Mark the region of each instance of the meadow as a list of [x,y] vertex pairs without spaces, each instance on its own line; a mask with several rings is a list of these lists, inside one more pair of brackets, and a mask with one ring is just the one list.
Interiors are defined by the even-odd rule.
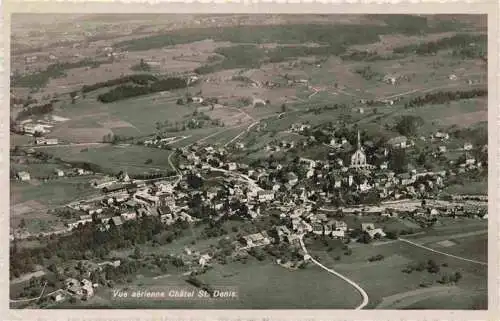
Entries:
[[104,172],[109,173],[117,174],[121,171],[127,171],[130,175],[147,173],[152,172],[164,172],[174,170],[169,166],[168,157],[170,151],[162,149],[146,147],[137,145],[119,145],[93,146],[86,147],[78,146],[63,146],[56,148],[40,148],[40,150],[45,151],[67,162],[86,162],[98,165]]
[[[388,243],[369,246],[356,246],[350,256],[342,256],[339,261],[334,260],[335,254],[324,251],[313,251],[313,255],[319,256],[319,261],[325,265],[334,269],[355,281],[367,292],[370,299],[369,308],[375,308],[384,302],[382,307],[386,309],[397,308],[407,308],[406,304],[395,305],[396,302],[408,297],[412,297],[411,304],[415,304],[420,301],[428,299],[428,293],[422,289],[434,289],[439,295],[440,309],[450,309],[455,307],[452,299],[459,296],[462,302],[467,301],[470,306],[478,293],[485,300],[487,291],[487,268],[482,266],[448,257],[401,242],[396,241]],[[409,274],[401,272],[407,265],[422,262],[426,262],[432,259],[440,266],[440,272],[433,274],[426,271],[419,272],[415,271]],[[453,273],[458,271],[464,276],[455,286],[442,286],[437,282],[444,273]],[[383,255],[384,260],[369,263],[368,258],[378,254]],[[394,297],[398,298],[390,305],[385,301],[394,299]],[[470,300],[466,299],[470,296]]]

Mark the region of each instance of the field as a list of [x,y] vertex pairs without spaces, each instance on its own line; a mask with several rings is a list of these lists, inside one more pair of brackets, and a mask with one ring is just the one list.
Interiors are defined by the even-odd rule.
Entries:
[[[355,281],[367,292],[370,299],[369,308],[400,309],[411,308],[420,306],[428,308],[451,309],[458,308],[457,301],[463,303],[463,308],[484,307],[487,301],[487,267],[449,257],[436,253],[399,241],[393,241],[372,246],[355,246],[351,256],[342,256],[339,262],[334,260],[335,252],[330,252],[315,250],[313,254],[319,256],[319,261],[341,273]],[[457,227],[448,235],[432,237],[432,246],[426,242],[431,241],[425,234],[412,237],[413,241],[447,253],[473,259],[486,259],[487,250],[486,246],[487,239],[485,235],[475,235],[462,238],[457,232],[461,230]],[[426,262],[431,259],[442,267],[437,274],[414,271],[409,274],[400,271],[411,263]],[[443,273],[452,273],[460,271],[463,277],[456,285],[441,285],[437,282]],[[452,247],[438,248],[436,243],[444,240],[451,240],[456,244]],[[384,255],[384,259],[380,261],[368,262],[368,258],[379,254]],[[431,301],[437,302],[441,304],[432,304],[430,308],[426,303]],[[420,284],[427,284],[424,288]]]
[[[48,137],[59,138],[59,146],[34,146],[34,137],[11,134],[10,146],[32,147],[57,158],[46,160],[39,154],[36,162],[28,156],[11,156],[11,171],[28,171],[32,177],[29,182],[10,181],[10,226],[22,232],[38,233],[63,228],[63,220],[46,212],[61,205],[98,194],[89,184],[90,177],[43,179],[66,162],[76,167],[94,165],[95,171],[110,174],[126,171],[131,177],[153,173],[170,174],[176,169],[171,166],[175,149],[197,143],[228,147],[232,143],[241,142],[246,148],[238,150],[228,148],[229,160],[250,164],[253,160],[276,158],[284,165],[297,156],[325,161],[332,150],[326,143],[310,143],[331,135],[332,128],[353,142],[351,133],[358,129],[367,143],[404,135],[417,143],[406,154],[409,164],[445,144],[448,150],[437,166],[449,168],[465,152],[461,149],[469,140],[475,148],[485,144],[488,114],[487,75],[485,17],[452,19],[444,15],[216,15],[146,15],[100,16],[86,15],[70,18],[39,19],[39,24],[32,24],[33,16],[21,15],[12,19],[12,121],[56,117]],[[347,215],[343,218],[351,229],[369,221],[386,231],[413,232],[402,240],[385,239],[368,244],[351,243],[352,254],[346,254],[340,243],[327,249],[322,242],[305,237],[309,252],[323,264],[350,278],[367,291],[370,300],[367,309],[479,309],[487,306],[487,220],[440,217],[432,228],[422,228],[410,218]],[[212,286],[236,286],[239,294],[236,300],[202,301],[197,300],[117,302],[112,299],[112,289],[98,287],[96,296],[87,302],[78,302],[78,307],[146,308],[349,309],[358,306],[362,298],[352,286],[311,262],[304,268],[289,271],[267,258],[261,262],[252,257],[246,262],[217,263],[198,278]],[[155,243],[135,244],[145,256],[157,254],[180,254],[188,247],[207,254],[225,236],[209,238],[204,232],[205,225],[183,229],[184,235],[169,243],[163,242],[172,230],[162,231]],[[182,269],[169,269],[162,279],[157,277],[161,267],[145,262],[122,286],[193,287],[187,283]],[[486,177],[463,180],[458,176],[443,192],[451,194],[485,194],[488,186]],[[139,74],[155,75],[155,81],[133,82],[86,91],[83,86]],[[247,223],[260,228],[260,222],[229,221],[227,237],[234,241],[241,234],[250,234]],[[150,93],[167,88],[157,79],[175,77],[176,89],[185,85],[195,74],[197,79],[184,88],[123,99],[130,94]],[[163,149],[143,146],[138,143],[158,137],[183,137]],[[438,263],[440,272],[417,271],[403,272],[406,268],[429,260]],[[422,139],[439,130],[449,132],[452,138],[446,143]],[[108,258],[132,258],[135,249],[131,247],[111,252]],[[296,147],[275,152],[265,148],[282,142],[295,142]],[[462,277],[458,283],[441,284],[442,277],[459,271]],[[290,131],[291,126],[308,123],[312,129],[301,134]],[[420,125],[404,124],[405,115],[423,120]],[[40,240],[25,242],[20,247],[37,247],[44,241]],[[37,104],[54,103],[53,112],[42,105],[32,109],[33,97]],[[444,92],[472,92],[474,96],[448,95]],[[426,160],[418,162],[418,169],[427,167]],[[368,260],[380,253],[382,260]],[[56,307],[76,307],[65,303]]]
[[77,177],[75,178],[62,178],[51,180],[45,182],[32,180],[29,182],[21,182],[11,181],[10,188],[10,221],[11,227],[16,227],[24,220],[28,232],[35,233],[57,229],[63,227],[63,223],[58,219],[52,215],[47,213],[47,210],[61,206],[76,200],[95,195],[97,191],[88,184],[89,177]]
[[[113,302],[112,308],[150,308],[157,309],[161,308],[228,309],[264,309],[289,308],[296,309],[313,308],[318,309],[341,308],[349,308],[357,304],[361,299],[358,293],[339,279],[328,278],[327,273],[315,266],[310,266],[305,269],[290,271],[274,263],[251,260],[245,264],[241,263],[232,263],[227,265],[215,267],[199,278],[215,287],[230,288],[236,288],[238,299],[215,300],[211,301],[197,300],[176,300],[125,302],[121,303]],[[193,288],[178,276],[172,275],[161,279],[153,280],[146,278],[141,279],[140,283],[144,285],[151,285],[157,289],[166,289],[174,287],[188,289]],[[110,297],[110,290],[102,290],[102,294],[98,294],[108,301]],[[110,306],[109,303],[92,304],[93,307],[100,306]]]
[[91,146],[87,147],[79,146],[63,146],[56,148],[49,147],[40,149],[69,162],[87,162],[98,165],[106,172],[118,174],[121,171],[127,171],[130,175],[147,173],[153,171],[159,171],[163,172],[172,170],[168,162],[168,157],[170,151],[161,149],[145,147],[136,145],[105,145],[103,146]]

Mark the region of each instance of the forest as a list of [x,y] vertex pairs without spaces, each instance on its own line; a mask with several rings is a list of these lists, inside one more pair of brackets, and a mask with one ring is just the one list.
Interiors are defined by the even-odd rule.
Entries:
[[131,75],[118,78],[103,82],[99,82],[92,85],[84,85],[81,92],[86,93],[97,90],[103,88],[109,87],[126,84],[131,82],[138,85],[145,85],[150,82],[159,80],[155,76],[148,74],[138,74],[134,75]]
[[149,85],[142,86],[124,85],[118,86],[105,93],[99,95],[97,98],[100,102],[104,103],[108,103],[125,99],[149,94],[158,92],[178,89],[187,87],[187,83],[186,79],[181,78],[171,77],[172,78],[160,79],[155,81]]
[[[453,54],[457,56],[468,56],[468,58],[480,57],[481,51],[473,48],[486,48],[487,39],[487,35],[458,34],[451,37],[448,37],[433,41],[417,44],[398,47],[394,48],[393,52],[397,54],[410,53],[414,53],[418,55],[433,55],[442,50],[448,50],[452,49],[454,50]],[[475,56],[476,53],[479,56]]]
[[453,101],[465,99],[469,99],[487,96],[487,89],[473,89],[468,91],[441,91],[434,93],[432,93],[410,99],[409,101],[405,103],[405,108],[418,107],[430,104],[442,104],[447,103]]

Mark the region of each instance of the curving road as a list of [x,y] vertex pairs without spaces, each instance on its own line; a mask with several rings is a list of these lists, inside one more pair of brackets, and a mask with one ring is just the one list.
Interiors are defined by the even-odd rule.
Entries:
[[332,269],[328,268],[319,262],[310,255],[309,254],[303,240],[303,234],[302,234],[299,239],[302,249],[306,254],[310,256],[311,261],[323,269],[332,274],[342,279],[354,287],[361,295],[363,299],[361,303],[354,309],[357,310],[362,309],[369,303],[369,299],[367,293],[356,283],[350,279]]
[[469,262],[481,265],[487,266],[487,262],[484,262],[470,259],[454,255],[436,250],[425,246],[406,239],[399,238],[400,241],[419,247],[427,250],[450,257],[460,260]]

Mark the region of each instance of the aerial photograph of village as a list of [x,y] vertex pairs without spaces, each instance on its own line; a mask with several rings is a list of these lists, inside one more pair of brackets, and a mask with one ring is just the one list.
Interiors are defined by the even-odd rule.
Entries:
[[10,309],[423,309],[488,310],[488,148],[487,15],[217,14],[15,14],[11,16],[10,67]]

